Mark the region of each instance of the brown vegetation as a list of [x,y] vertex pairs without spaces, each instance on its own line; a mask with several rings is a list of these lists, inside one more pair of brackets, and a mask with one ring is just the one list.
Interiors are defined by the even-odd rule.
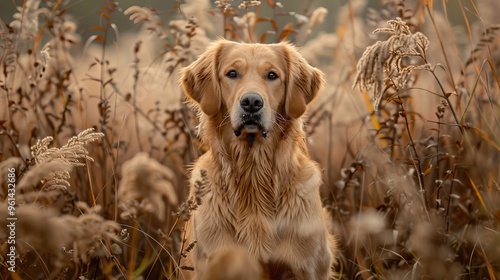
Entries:
[[[65,1],[26,0],[11,23],[0,19],[0,271],[2,279],[177,279],[181,261],[197,243],[186,244],[183,225],[197,207],[196,197],[186,201],[188,166],[205,151],[197,136],[197,118],[185,104],[178,82],[180,68],[189,64],[218,36],[241,42],[277,42],[285,39],[297,45],[305,58],[325,73],[328,84],[309,111],[307,127],[311,152],[324,169],[323,198],[340,245],[339,279],[500,279],[500,152],[500,53],[498,0],[436,2],[428,0],[348,1],[332,22],[334,12],[304,3],[300,11],[291,11],[287,1],[188,1],[171,3],[165,13],[145,7],[121,7],[111,0],[101,7],[101,18],[89,38],[81,39]],[[8,181],[15,168],[16,272],[8,272]],[[112,19],[121,10],[143,29],[135,35],[123,31]],[[334,33],[318,32],[322,22],[337,26]],[[451,8],[458,10],[460,16],[450,19]]]

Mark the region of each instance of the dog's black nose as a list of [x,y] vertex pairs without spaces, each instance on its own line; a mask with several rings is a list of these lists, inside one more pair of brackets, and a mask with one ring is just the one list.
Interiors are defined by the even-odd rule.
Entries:
[[257,112],[263,108],[264,102],[262,98],[259,94],[251,92],[252,93],[248,93],[244,94],[240,100],[240,105],[242,109],[249,113],[253,113]]

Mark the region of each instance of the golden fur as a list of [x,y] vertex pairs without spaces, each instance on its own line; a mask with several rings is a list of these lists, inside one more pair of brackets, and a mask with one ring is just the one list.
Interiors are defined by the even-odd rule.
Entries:
[[[319,167],[309,156],[301,117],[323,84],[322,73],[309,65],[292,45],[285,43],[267,45],[261,44],[245,44],[219,40],[211,45],[201,57],[183,70],[181,82],[187,97],[200,111],[200,131],[203,142],[209,150],[197,160],[192,171],[190,195],[202,194],[201,204],[187,224],[188,241],[197,240],[195,248],[182,265],[191,265],[195,268],[194,275],[184,274],[186,278],[202,279],[208,269],[207,263],[232,246],[244,247],[249,255],[261,263],[267,277],[273,274],[274,267],[284,267],[291,272],[296,279],[328,279],[332,274],[331,268],[336,248],[327,228],[323,213],[319,190],[322,179]],[[208,182],[194,193],[194,182],[201,179],[201,170],[206,170]]]

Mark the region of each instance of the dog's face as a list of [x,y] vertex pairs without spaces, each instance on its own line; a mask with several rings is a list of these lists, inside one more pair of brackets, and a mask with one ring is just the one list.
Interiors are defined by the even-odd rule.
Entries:
[[219,74],[221,85],[223,99],[226,103],[228,110],[232,128],[236,136],[246,133],[256,133],[261,132],[265,138],[272,126],[278,113],[277,111],[284,99],[285,91],[285,71],[286,67],[284,59],[275,59],[279,56],[278,49],[274,48],[261,46],[256,48],[255,45],[240,45],[242,48],[228,48],[227,52],[220,60],[221,64]]
[[252,144],[256,137],[266,138],[270,132],[279,128],[278,120],[298,119],[305,112],[307,104],[314,99],[323,83],[322,73],[317,69],[310,66],[300,55],[293,46],[286,43],[269,45],[261,44],[244,44],[221,40],[211,45],[206,52],[192,64],[184,69],[181,82],[187,96],[198,104],[203,113],[210,117],[222,116],[219,126],[229,122],[236,138],[248,139]]

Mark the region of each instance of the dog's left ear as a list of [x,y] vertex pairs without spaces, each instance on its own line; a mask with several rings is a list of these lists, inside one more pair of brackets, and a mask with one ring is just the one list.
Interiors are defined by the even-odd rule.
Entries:
[[288,69],[287,70],[288,74],[286,82],[285,105],[285,113],[292,118],[298,118],[303,115],[306,110],[307,106],[317,95],[324,83],[324,75],[320,70],[309,65],[307,61],[299,54],[295,47],[287,43],[283,43],[286,61]]

